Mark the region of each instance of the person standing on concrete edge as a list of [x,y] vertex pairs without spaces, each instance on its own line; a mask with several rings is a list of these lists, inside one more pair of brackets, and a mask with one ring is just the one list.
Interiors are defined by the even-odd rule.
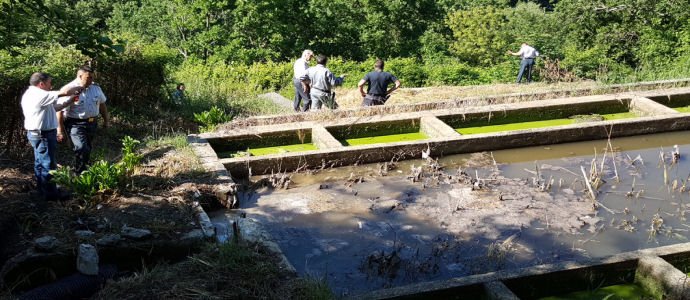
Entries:
[[344,74],[339,77],[335,77],[331,71],[326,66],[328,60],[325,55],[322,54],[317,56],[317,65],[308,69],[304,75],[300,78],[304,92],[309,94],[311,101],[311,111],[320,110],[322,105],[330,109],[337,109],[338,106],[335,100],[335,94],[333,90],[335,86],[342,84],[346,75]]
[[514,56],[519,56],[522,58],[520,68],[517,79],[516,83],[521,83],[523,76],[526,71],[526,80],[528,83],[531,82],[531,76],[533,67],[535,63],[535,59],[540,55],[538,51],[527,43],[522,43],[520,50],[517,52],[513,52],[509,51],[510,54]]
[[73,100],[76,94],[82,91],[82,86],[74,86],[63,91],[52,91],[52,79],[50,75],[40,72],[32,74],[29,81],[30,85],[23,95],[21,101],[21,105],[24,117],[24,127],[27,131],[27,138],[33,149],[34,155],[34,173],[38,190],[48,201],[62,200],[66,197],[58,191],[56,184],[51,181],[52,176],[49,171],[57,169],[56,159],[58,122],[55,111],[74,104]]
[[87,169],[90,161],[90,155],[92,148],[92,142],[96,133],[97,125],[97,118],[100,114],[103,118],[103,128],[109,128],[109,115],[105,103],[107,99],[100,87],[93,82],[93,70],[88,66],[82,66],[77,73],[77,78],[63,87],[61,92],[76,86],[80,86],[84,88],[73,106],[68,107],[63,111],[58,112],[58,141],[63,141],[65,133],[69,133],[75,155],[75,172],[79,174]]
[[[295,95],[293,105],[294,112],[305,111],[309,110],[310,104],[310,99],[309,93],[304,91],[300,78],[305,75],[306,72],[309,67],[308,63],[312,58],[315,54],[310,50],[304,50],[302,54],[301,58],[296,60],[293,66],[293,83],[295,90]],[[300,109],[300,102],[302,102],[302,106]]]
[[[380,59],[377,59],[374,66],[374,71],[367,73],[361,81],[358,84],[359,91],[363,98],[363,106],[383,105],[387,101],[390,96],[390,94],[401,86],[401,82],[392,74],[384,71],[384,61]],[[368,83],[368,88],[366,93],[363,91],[363,86]],[[394,87],[388,90],[388,84],[395,83]]]

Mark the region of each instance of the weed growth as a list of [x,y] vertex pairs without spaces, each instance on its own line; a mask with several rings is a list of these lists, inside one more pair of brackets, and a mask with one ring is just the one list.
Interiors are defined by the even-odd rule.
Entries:
[[62,167],[50,172],[53,176],[53,181],[63,186],[68,187],[76,198],[87,201],[99,192],[110,190],[115,190],[125,185],[127,181],[131,176],[134,170],[140,163],[142,156],[136,153],[135,148],[141,142],[126,135],[122,141],[122,159],[116,163],[112,163],[105,160],[98,160],[85,171],[80,174],[75,175],[70,167]]
[[207,132],[215,130],[216,125],[228,122],[233,118],[226,113],[226,112],[217,106],[213,106],[210,110],[199,113],[194,113],[194,117],[195,121],[199,123],[201,132]]

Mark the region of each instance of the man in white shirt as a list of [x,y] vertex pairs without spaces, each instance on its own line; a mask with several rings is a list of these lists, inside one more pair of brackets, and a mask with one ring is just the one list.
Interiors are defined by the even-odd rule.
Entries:
[[512,55],[522,57],[520,68],[517,79],[517,84],[521,83],[525,71],[527,72],[526,77],[528,83],[531,82],[531,75],[533,67],[535,63],[535,59],[540,55],[538,51],[534,48],[526,43],[522,43],[520,50],[517,52],[508,52]]
[[66,133],[69,133],[75,155],[75,161],[74,168],[76,173],[79,174],[87,169],[90,161],[90,155],[92,148],[92,142],[96,133],[97,125],[97,119],[99,115],[103,117],[103,128],[109,127],[109,115],[105,103],[107,99],[100,87],[93,82],[93,72],[91,68],[87,66],[82,66],[77,73],[77,78],[63,87],[61,92],[74,86],[80,86],[84,88],[79,95],[75,104],[58,113],[58,130],[57,137],[58,141],[62,141]]
[[56,111],[74,104],[73,97],[82,90],[82,86],[75,86],[60,92],[52,91],[52,78],[46,73],[36,72],[30,78],[30,86],[22,96],[21,105],[24,117],[24,127],[27,131],[27,138],[34,150],[34,173],[39,192],[49,201],[60,200],[62,196],[57,189],[56,184],[51,181],[52,176],[49,172],[57,168],[55,156],[57,145],[57,132],[58,122],[56,116]]
[[[293,83],[295,90],[295,95],[293,105],[295,112],[304,111],[309,110],[310,106],[310,98],[309,93],[305,92],[300,79],[305,75],[307,70],[309,66],[308,62],[313,58],[314,54],[311,50],[304,50],[302,54],[301,58],[297,59],[293,66]],[[300,110],[300,102],[302,102],[302,107]]]

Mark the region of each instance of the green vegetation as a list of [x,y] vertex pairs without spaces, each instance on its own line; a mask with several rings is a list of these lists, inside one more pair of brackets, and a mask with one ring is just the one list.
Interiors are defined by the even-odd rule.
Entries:
[[690,112],[690,106],[683,106],[685,107],[680,107],[672,108],[675,110],[682,113],[686,113]]
[[598,114],[578,116],[573,116],[569,118],[543,120],[509,123],[505,123],[493,125],[476,126],[478,122],[470,122],[467,127],[456,128],[456,131],[464,135],[509,131],[539,128],[567,125],[582,122],[586,122],[606,120],[613,120],[631,118],[637,117],[637,114],[630,112],[623,112],[621,113],[617,113],[598,115]]
[[207,132],[215,130],[216,125],[224,123],[229,121],[233,118],[227,115],[223,110],[216,106],[213,106],[210,110],[199,113],[194,113],[194,117],[195,121],[201,124],[200,129],[201,132]]
[[564,125],[567,125],[575,123],[575,119],[554,119],[552,120],[532,121],[526,122],[492,125],[474,127],[460,128],[456,129],[456,131],[464,135],[497,132],[518,130],[527,129],[548,127]]
[[635,284],[623,284],[619,285],[609,286],[597,289],[593,291],[585,291],[572,293],[565,295],[541,298],[541,300],[563,300],[567,299],[576,300],[580,299],[585,300],[597,300],[601,299],[614,300],[624,300],[655,299],[643,289],[643,288]]
[[305,151],[318,150],[318,148],[313,144],[295,144],[293,145],[287,145],[259,148],[248,149],[248,152],[253,156],[260,156],[264,155],[284,153],[291,152],[301,152]]
[[299,144],[285,145],[266,147],[250,148],[244,151],[227,151],[218,153],[218,158],[229,158],[251,156],[261,156],[265,155],[285,153],[310,151],[319,149],[313,144],[309,143]]
[[346,146],[352,146],[374,144],[401,142],[420,140],[429,138],[424,134],[420,132],[414,132],[412,133],[408,133],[388,135],[366,137],[347,139],[341,141],[342,144]]
[[136,153],[135,148],[140,142],[126,135],[122,141],[122,157],[119,162],[113,163],[103,160],[96,161],[86,170],[79,174],[73,174],[71,167],[63,167],[50,172],[53,176],[52,180],[59,184],[69,188],[73,193],[74,197],[84,200],[90,205],[90,198],[99,192],[110,190],[114,190],[125,185],[131,176],[134,170],[140,163],[142,156]]
[[632,112],[623,112],[621,113],[605,114],[601,116],[605,119],[603,120],[615,120],[633,118],[638,117],[638,115],[636,113]]

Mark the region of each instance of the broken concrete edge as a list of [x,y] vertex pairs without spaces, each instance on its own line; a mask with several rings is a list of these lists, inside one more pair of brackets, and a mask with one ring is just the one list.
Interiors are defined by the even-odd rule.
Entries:
[[201,161],[201,163],[205,170],[216,176],[217,183],[214,187],[214,193],[220,204],[229,209],[234,208],[238,205],[237,190],[236,184],[224,166],[220,161],[214,149],[212,148],[207,139],[203,138],[198,135],[191,134],[187,136],[187,141],[192,148],[195,154]]
[[241,126],[255,126],[297,122],[316,121],[320,119],[335,119],[353,117],[362,117],[386,114],[427,110],[457,108],[468,102],[477,101],[484,102],[488,105],[508,102],[525,99],[538,100],[551,99],[561,97],[571,97],[618,93],[641,93],[653,89],[668,89],[686,87],[690,86],[690,78],[682,79],[665,80],[633,83],[608,85],[597,87],[570,89],[564,89],[531,93],[517,93],[468,97],[446,101],[433,101],[410,104],[404,104],[385,106],[364,107],[332,111],[328,110],[324,111],[272,116],[258,116],[250,117],[241,121]]
[[690,243],[679,244],[659,247],[639,250],[617,254],[609,257],[592,259],[584,261],[568,261],[559,263],[540,265],[524,268],[505,270],[444,280],[418,283],[394,288],[379,290],[355,296],[351,299],[386,299],[415,296],[422,297],[427,294],[444,290],[460,289],[468,286],[487,283],[497,281],[501,282],[512,279],[530,276],[545,275],[562,272],[580,272],[595,267],[599,267],[609,265],[614,266],[627,263],[632,265],[639,266],[638,262],[643,258],[648,257],[661,257],[680,254],[690,256]]
[[196,216],[199,223],[204,236],[207,238],[212,238],[215,234],[215,228],[208,215],[201,206],[198,202],[194,202],[192,206],[195,211]]
[[242,213],[235,211],[230,211],[226,214],[230,220],[236,224],[239,229],[240,236],[236,239],[254,243],[258,243],[266,247],[278,257],[282,268],[292,273],[297,274],[297,270],[295,268],[289,261],[271,235],[258,220],[247,217],[242,217]]
[[665,260],[657,256],[642,256],[638,263],[638,267],[635,274],[635,281],[654,296],[659,299],[690,299],[690,280],[687,275],[682,272]]
[[499,150],[503,149],[554,144],[630,136],[690,129],[690,114],[679,114],[651,117],[642,117],[627,119],[581,123],[550,127],[461,136],[443,139],[434,139],[369,145],[353,146],[336,149],[327,149],[316,151],[290,153],[252,157],[221,159],[220,161],[233,176],[246,176],[250,167],[254,176],[258,175],[282,172],[288,172],[303,168],[336,167],[348,165],[389,161],[394,157],[402,160],[406,159],[421,158],[421,152],[430,148],[433,157],[457,154]]

